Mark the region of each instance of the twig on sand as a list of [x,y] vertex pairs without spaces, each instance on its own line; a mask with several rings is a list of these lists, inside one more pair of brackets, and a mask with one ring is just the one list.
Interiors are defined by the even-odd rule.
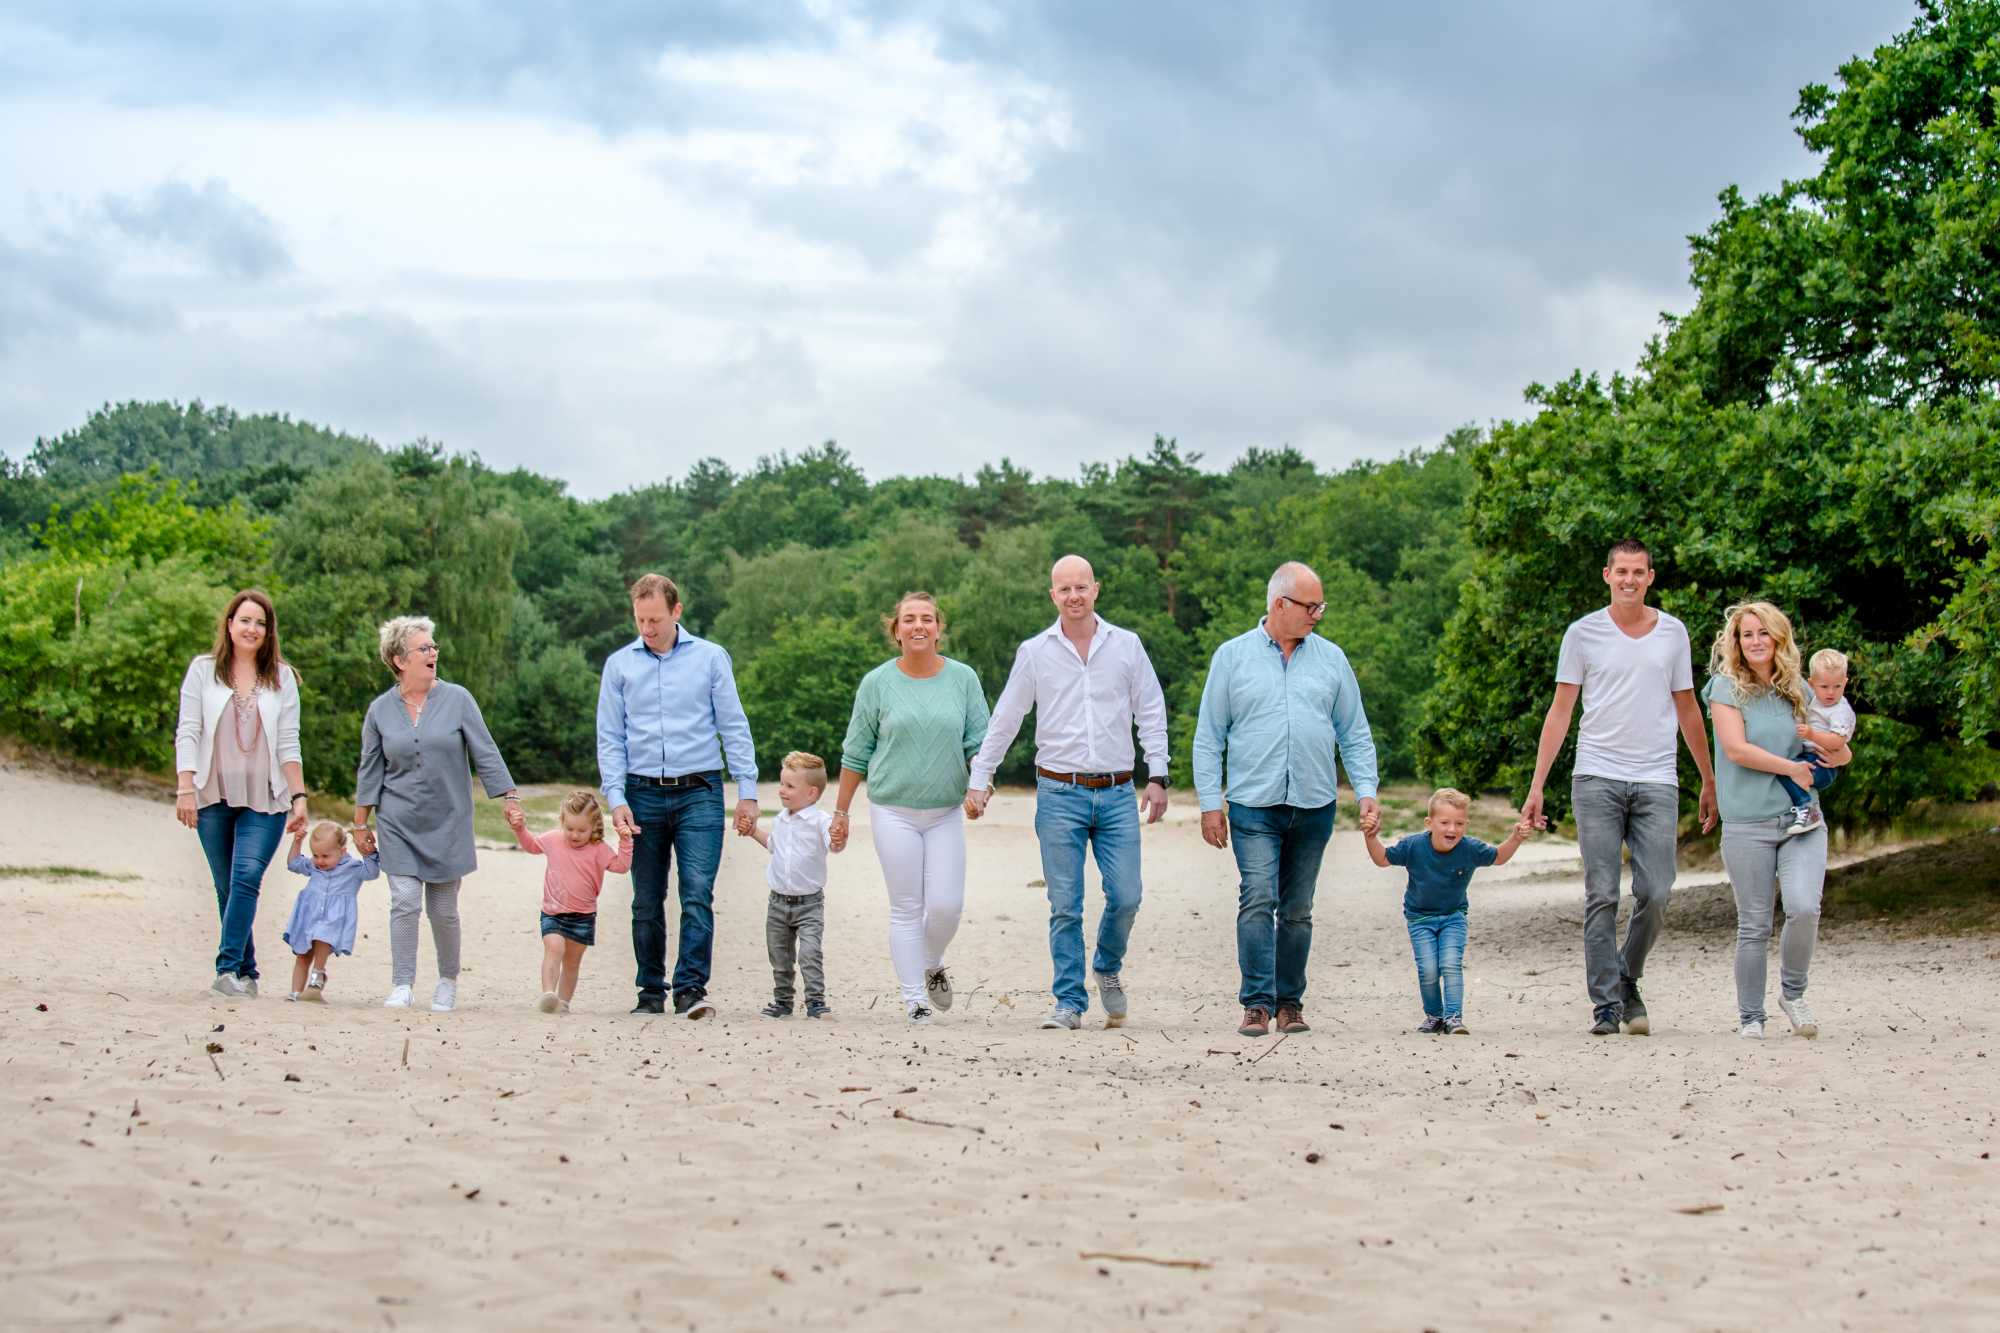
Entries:
[[1287,1033],[1281,1035],[1278,1040],[1264,1051],[1252,1059],[1249,1063],[1253,1065],[1269,1055],[1285,1043],[1291,1034]]
[[1720,1203],[1709,1203],[1676,1208],[1675,1211],[1682,1214],[1694,1216],[1704,1215],[1723,1211],[1724,1205]]
[[401,1064],[403,1068],[408,1068],[409,1062],[410,1038],[406,1036],[403,1044],[401,1056]]
[[226,1081],[226,1077],[220,1067],[213,1052],[208,1052],[207,1055],[218,1076],[219,1080]]
[[113,991],[108,991],[104,994],[129,1002],[129,997],[121,993]]
[[982,1126],[962,1125],[952,1123],[926,1119],[909,1114],[900,1108],[895,1108],[892,1118],[900,1119],[927,1126],[966,1130],[983,1136],[987,1131]]
[[1104,1260],[1146,1264],[1155,1266],[1196,1270],[1207,1270],[1213,1267],[1210,1261],[1172,1258],[1160,1258],[1146,1255],[1109,1252],[1086,1251],[1078,1253],[1081,1260]]

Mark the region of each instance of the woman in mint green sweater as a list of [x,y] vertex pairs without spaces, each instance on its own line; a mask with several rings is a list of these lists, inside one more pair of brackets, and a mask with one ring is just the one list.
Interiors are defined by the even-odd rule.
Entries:
[[890,950],[910,1022],[930,1023],[936,1010],[951,1008],[953,996],[943,958],[959,924],[963,906],[966,859],[962,805],[968,786],[969,762],[984,738],[990,711],[973,669],[938,653],[945,626],[932,594],[912,591],[903,597],[884,624],[901,653],[867,674],[858,688],[841,758],[841,774],[830,838],[836,852],[846,845],[851,804],[865,777],[870,789],[872,837],[888,890]]

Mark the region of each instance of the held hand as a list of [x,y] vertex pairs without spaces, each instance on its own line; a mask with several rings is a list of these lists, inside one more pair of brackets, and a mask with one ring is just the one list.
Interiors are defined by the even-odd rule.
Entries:
[[377,848],[377,841],[373,828],[363,828],[353,830],[353,840],[356,850],[364,857],[375,853]]
[[1359,818],[1372,821],[1375,828],[1379,830],[1381,816],[1379,803],[1373,796],[1359,799],[1358,808]]
[[757,799],[744,798],[737,802],[735,814],[736,831],[741,835],[748,836],[756,824],[760,813]]
[[967,792],[964,802],[964,813],[969,820],[976,820],[984,814],[991,795],[991,788],[983,790],[973,789]]
[[1521,838],[1525,840],[1535,835],[1538,831],[1534,823],[1524,816],[1516,825],[1514,831]]
[[614,808],[612,821],[615,830],[621,837],[630,838],[639,836],[641,832],[640,826],[635,822],[629,805],[620,804]]
[[1710,781],[1703,784],[1698,799],[1700,826],[1705,834],[1715,827],[1719,817],[1719,811],[1714,783]]
[[510,801],[505,808],[504,817],[509,827],[518,832],[524,828],[526,822],[524,812],[518,803]]
[[195,829],[198,824],[198,813],[195,794],[191,793],[182,794],[176,793],[175,816],[178,822],[190,829]]
[[1547,822],[1543,811],[1544,803],[1544,793],[1538,788],[1532,788],[1521,806],[1521,818],[1523,822],[1532,824],[1538,830],[1547,828]]
[[1372,835],[1379,832],[1380,824],[1379,813],[1364,810],[1359,817],[1360,831],[1365,835]]
[[849,817],[844,813],[836,812],[832,819],[829,835],[830,850],[835,853],[843,851],[847,843],[849,830]]
[[1226,848],[1228,844],[1229,832],[1226,813],[1220,810],[1202,812],[1200,821],[1202,837],[1210,846],[1220,849]]
[[308,807],[304,799],[291,802],[289,809],[290,813],[284,830],[296,836],[305,832],[308,826]]
[[1142,790],[1140,797],[1140,807],[1145,817],[1144,823],[1151,824],[1159,822],[1166,813],[1168,802],[1165,788],[1157,784],[1149,783]]

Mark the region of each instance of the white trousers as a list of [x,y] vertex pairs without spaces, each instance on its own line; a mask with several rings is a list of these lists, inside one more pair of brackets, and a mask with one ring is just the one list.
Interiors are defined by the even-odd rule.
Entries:
[[958,929],[964,901],[966,858],[963,812],[960,806],[929,810],[877,805],[871,809],[871,833],[889,895],[889,941],[892,960],[906,1007],[926,1001],[925,973],[943,964],[944,952]]

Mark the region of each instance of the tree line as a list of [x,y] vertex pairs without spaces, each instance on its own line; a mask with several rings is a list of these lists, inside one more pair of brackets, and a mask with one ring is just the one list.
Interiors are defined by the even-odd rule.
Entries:
[[[365,703],[388,682],[373,652],[376,623],[403,611],[435,618],[448,676],[473,689],[520,779],[590,778],[598,665],[633,634],[623,589],[641,571],[669,572],[684,590],[687,626],[729,648],[766,771],[793,747],[837,754],[855,681],[889,652],[878,617],[906,589],[936,592],[949,623],[946,645],[997,696],[1019,640],[1051,623],[1047,567],[1070,550],[1092,559],[1104,588],[1099,612],[1143,636],[1168,694],[1175,780],[1182,784],[1208,653],[1256,621],[1268,573],[1282,559],[1304,559],[1322,575],[1330,606],[1320,629],[1353,659],[1387,777],[1524,791],[1563,624],[1605,600],[1597,572],[1612,540],[1638,535],[1656,551],[1658,603],[1687,622],[1700,652],[1730,601],[1764,596],[1790,611],[1809,647],[1838,646],[1852,658],[1858,760],[1827,798],[1834,819],[1882,817],[1918,798],[1969,799],[2000,777],[2000,201],[1989,180],[2000,153],[2000,5],[1971,0],[1925,6],[1900,38],[1802,93],[1795,118],[1821,169],[1751,202],[1725,190],[1716,222],[1690,244],[1695,305],[1649,344],[1636,375],[1529,386],[1523,419],[1451,432],[1434,447],[1329,473],[1290,448],[1254,449],[1219,469],[1165,436],[1118,462],[1040,477],[1001,459],[965,476],[868,477],[834,441],[736,470],[719,459],[685,458],[658,482],[587,502],[555,479],[420,440],[396,449],[307,423],[195,403],[120,403],[0,467],[0,731],[110,763],[167,767],[175,682],[232,588],[260,584],[277,595],[284,648],[303,676],[307,777],[333,793],[351,785]],[[1025,728],[1000,776],[1028,777],[1033,739]]]

